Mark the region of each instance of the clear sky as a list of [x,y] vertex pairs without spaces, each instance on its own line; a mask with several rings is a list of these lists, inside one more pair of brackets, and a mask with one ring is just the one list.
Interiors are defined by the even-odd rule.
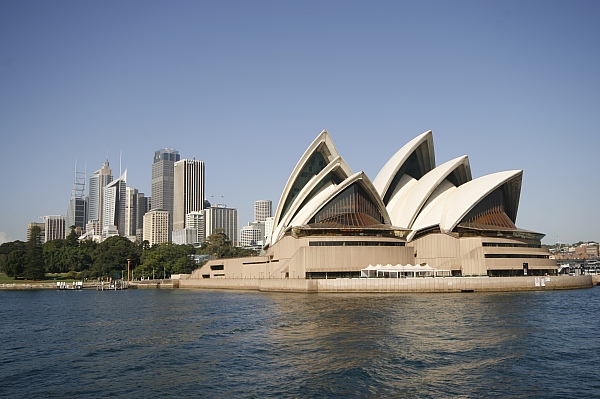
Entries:
[[271,199],[275,208],[288,177],[304,150],[323,129],[328,129],[339,152],[355,172],[362,170],[373,180],[386,161],[409,140],[426,130],[433,130],[437,165],[466,153],[469,157],[474,178],[503,170],[524,169],[517,227],[545,233],[544,243],[600,240],[599,184],[600,116],[600,3],[596,1],[465,1],[149,1],[43,1],[5,0],[0,3],[0,242],[26,238],[26,225],[44,215],[66,214],[76,167],[89,175],[101,167],[107,153],[114,175],[118,175],[120,153],[123,169],[128,168],[128,185],[151,195],[151,165],[155,149],[168,147],[179,150],[182,157],[205,160],[207,200],[239,209],[239,228],[252,220],[254,200]]

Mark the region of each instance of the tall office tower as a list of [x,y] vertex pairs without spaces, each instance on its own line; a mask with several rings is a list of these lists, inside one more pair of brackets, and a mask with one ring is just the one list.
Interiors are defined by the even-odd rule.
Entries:
[[232,208],[228,208],[224,205],[218,204],[205,209],[205,220],[206,238],[217,232],[222,232],[227,235],[233,246],[238,246],[238,216],[237,209]]
[[39,238],[40,236],[40,242],[43,243],[45,242],[45,223],[33,222],[28,224],[27,229],[27,233],[26,238],[28,242],[31,237],[31,231],[33,227],[39,227],[40,229],[40,233]]
[[189,160],[185,159],[175,163],[174,168],[174,192],[173,215],[173,230],[179,230],[185,228],[185,217],[188,213],[196,211],[202,211],[204,208],[204,184],[205,180],[204,175],[204,161],[198,160]]
[[[103,188],[113,180],[112,171],[109,166],[108,157],[103,164],[102,168],[97,171],[90,177],[88,203],[88,221],[97,221],[102,222],[103,202]],[[96,234],[100,234],[98,231]]]
[[136,210],[136,234],[141,242],[142,239],[143,227],[143,215],[151,209],[150,202],[151,197],[145,197],[145,194],[138,192],[135,200],[137,205]]
[[272,216],[272,200],[257,200],[254,204],[254,221],[259,222],[265,222],[267,218]]
[[155,209],[146,213],[143,218],[143,240],[148,242],[150,246],[157,244],[165,243],[169,241],[169,212],[166,210]]
[[74,225],[80,231],[84,230],[87,222],[87,207],[88,203],[85,194],[86,172],[78,172],[76,168],[75,172],[75,176],[66,219],[67,229]]
[[125,214],[125,231],[124,235],[130,237],[135,237],[138,224],[137,220],[138,214],[138,189],[131,187],[126,187]]
[[177,150],[165,148],[155,151],[152,169],[152,185],[151,189],[152,205],[152,209],[163,209],[169,211],[170,215],[170,222],[169,233],[172,229],[173,217],[174,164],[180,160],[180,155]]
[[103,188],[103,192],[102,233],[103,239],[117,234],[121,236],[125,235],[125,219],[126,197],[126,179],[127,171],[126,169],[119,179],[113,181]]
[[58,239],[66,239],[66,220],[65,216],[53,215],[48,216],[44,216],[45,228],[44,227],[45,235],[45,242],[47,242]]
[[205,241],[205,211],[195,211],[187,214],[186,216],[186,220],[185,224],[187,228],[195,229],[197,234],[195,239],[194,244],[198,243],[199,244]]

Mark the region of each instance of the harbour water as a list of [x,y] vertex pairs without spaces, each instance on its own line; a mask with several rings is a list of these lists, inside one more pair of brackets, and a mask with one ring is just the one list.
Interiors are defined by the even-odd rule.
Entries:
[[435,294],[295,294],[194,290],[58,291],[0,291],[0,397],[21,398],[96,397],[328,398],[600,398],[600,380],[597,369],[600,359],[600,287],[578,290],[539,292]]

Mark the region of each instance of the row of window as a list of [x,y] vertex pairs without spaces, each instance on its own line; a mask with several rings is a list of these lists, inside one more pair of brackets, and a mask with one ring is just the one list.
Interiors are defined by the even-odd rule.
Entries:
[[521,254],[485,254],[485,258],[521,258],[542,259],[549,259],[549,255],[543,255]]
[[391,242],[383,241],[385,242],[367,241],[310,241],[308,246],[405,246],[405,242]]
[[541,248],[541,245],[533,244],[512,243],[506,243],[488,242],[484,242],[481,244],[485,247],[512,247],[533,248]]

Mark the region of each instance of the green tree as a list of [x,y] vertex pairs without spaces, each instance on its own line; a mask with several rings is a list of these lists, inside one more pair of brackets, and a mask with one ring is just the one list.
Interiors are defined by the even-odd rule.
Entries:
[[206,254],[216,258],[220,258],[231,257],[232,250],[232,246],[230,241],[227,235],[220,230],[216,230],[218,231],[208,237],[198,250],[198,254]]
[[108,238],[97,246],[93,253],[93,263],[90,270],[95,276],[109,276],[111,272],[124,270],[127,266],[127,258],[139,259],[140,255],[140,248],[134,243],[124,237],[116,236]]
[[135,270],[135,276],[142,277],[142,271],[144,276],[154,276],[160,278],[167,278],[172,274],[187,273],[191,272],[196,266],[192,256],[195,252],[193,245],[180,245],[169,243],[164,244],[156,245],[149,249],[143,252],[140,265]]
[[205,254],[215,258],[230,258],[256,255],[257,251],[251,249],[235,247],[232,245],[228,237],[221,231],[216,232],[207,238],[206,240],[197,251],[198,254]]
[[8,254],[3,269],[6,275],[13,278],[18,277],[23,275],[24,268],[25,262],[26,250],[22,249],[14,250]]
[[[6,242],[0,245],[0,271],[7,273],[6,272],[6,266],[8,259],[9,254],[16,250],[20,250],[24,251],[26,247],[26,243],[22,241],[17,240],[10,242]],[[11,277],[13,276],[8,276]]]
[[70,247],[78,247],[79,243],[78,236],[75,230],[76,230],[76,226],[72,225],[71,227],[70,225],[70,232],[65,241],[66,245]]
[[41,230],[38,226],[31,228],[31,234],[30,238],[27,242],[23,275],[26,279],[35,280],[43,279],[45,276],[45,266],[43,249],[39,235]]
[[63,252],[62,250],[65,244],[65,240],[59,239],[49,241],[43,244],[43,250],[44,258],[46,266],[46,272],[51,273],[57,273],[66,272],[63,257]]

